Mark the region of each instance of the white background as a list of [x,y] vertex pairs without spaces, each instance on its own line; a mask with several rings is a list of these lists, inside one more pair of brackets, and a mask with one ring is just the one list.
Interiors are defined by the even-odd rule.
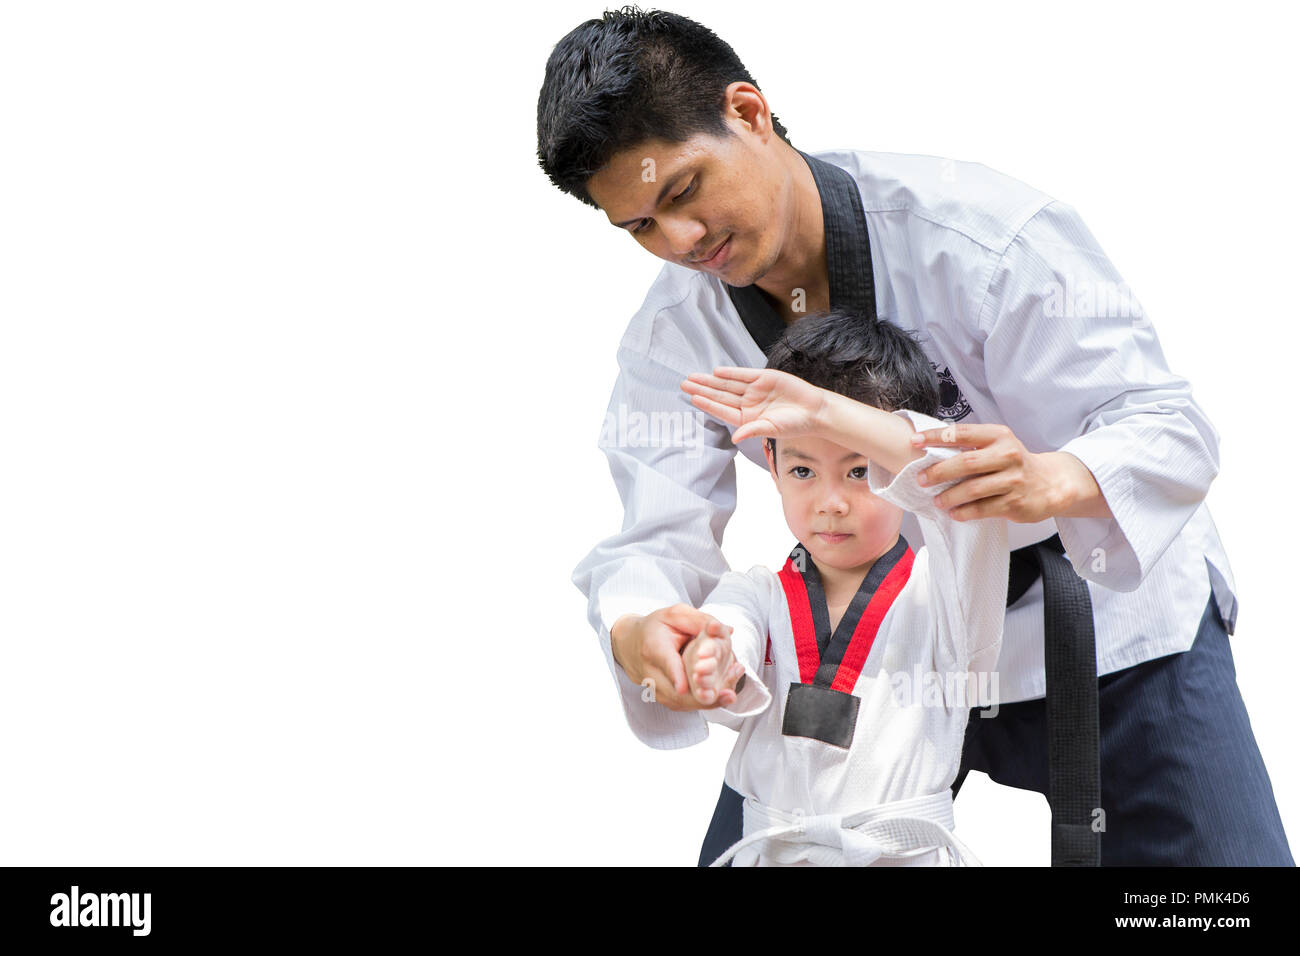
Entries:
[[[570,572],[586,551],[620,526],[621,507],[596,440],[615,373],[615,345],[661,264],[592,210],[555,190],[536,165],[535,108],[546,57],[556,40],[603,9],[597,4],[217,3],[7,4],[0,10],[0,686],[0,862],[38,865],[551,863],[694,864],[733,735],[719,728],[703,747],[655,753],[632,738]],[[923,153],[981,162],[1075,205],[1154,321],[1171,368],[1187,377],[1221,435],[1221,472],[1208,497],[1240,585],[1237,675],[1290,837],[1300,836],[1300,770],[1292,762],[1299,653],[1294,608],[1297,259],[1293,33],[1258,6],[999,3],[690,3],[669,8],[709,25],[737,49],[798,146]],[[972,775],[956,804],[958,833],[986,863],[1048,863],[1047,801]],[[781,561],[791,545],[769,478],[740,457],[740,506],[723,546],[734,568]]]

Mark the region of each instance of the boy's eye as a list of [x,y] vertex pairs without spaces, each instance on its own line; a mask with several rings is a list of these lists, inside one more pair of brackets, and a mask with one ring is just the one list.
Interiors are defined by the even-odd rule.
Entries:
[[794,466],[790,471],[790,473],[795,475],[795,477],[801,478],[806,476],[804,476],[796,473],[803,471],[807,471],[810,472],[810,469],[806,466]]
[[[865,479],[867,476],[867,468],[864,466],[858,466],[852,469],[850,474],[859,479]],[[860,472],[862,474],[856,474]]]

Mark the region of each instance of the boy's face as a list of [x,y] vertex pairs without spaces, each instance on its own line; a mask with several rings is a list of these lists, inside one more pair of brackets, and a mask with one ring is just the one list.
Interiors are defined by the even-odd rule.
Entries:
[[[821,437],[804,436],[793,439],[777,439],[777,462],[765,441],[765,453],[781,497],[787,524],[818,565],[851,570],[872,562],[896,543],[902,520],[902,509],[873,494],[867,487],[867,458]],[[840,533],[845,536],[836,538],[827,532]]]
[[740,118],[728,119],[734,135],[721,137],[699,133],[683,143],[647,142],[619,153],[587,182],[588,193],[611,220],[655,256],[691,269],[716,275],[729,285],[741,287],[753,284],[777,263],[788,236],[793,234],[794,184],[770,146],[771,130],[760,133]]

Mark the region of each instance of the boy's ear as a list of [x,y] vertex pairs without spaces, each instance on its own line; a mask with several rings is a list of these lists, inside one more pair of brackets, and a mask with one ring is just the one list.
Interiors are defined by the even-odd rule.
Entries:
[[776,464],[772,450],[767,438],[763,439],[763,446],[766,458],[769,465],[769,471],[775,482],[777,479]]

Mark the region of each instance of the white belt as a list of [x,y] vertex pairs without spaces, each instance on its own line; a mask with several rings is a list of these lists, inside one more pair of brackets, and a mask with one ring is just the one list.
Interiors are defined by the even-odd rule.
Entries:
[[806,861],[819,866],[868,866],[880,858],[902,858],[917,855],[917,851],[945,847],[951,849],[958,865],[983,866],[970,850],[953,835],[952,791],[945,789],[939,793],[882,804],[853,814],[806,815],[798,811],[791,813],[764,806],[748,797],[744,804],[744,831],[747,835],[722,854],[711,866],[721,866],[739,853],[738,865],[755,862],[760,854],[779,866]]

